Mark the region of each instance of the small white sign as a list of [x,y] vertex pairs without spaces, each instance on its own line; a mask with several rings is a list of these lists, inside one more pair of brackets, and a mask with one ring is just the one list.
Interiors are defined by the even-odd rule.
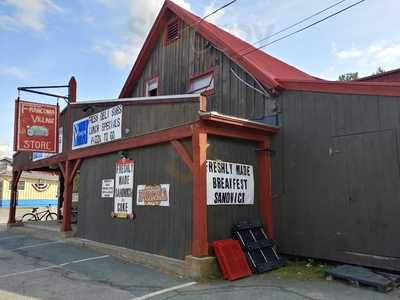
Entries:
[[123,107],[122,105],[118,105],[105,110],[76,121],[73,124],[73,131],[72,150],[104,143],[119,139],[121,138],[122,117]]
[[129,159],[123,158],[118,160],[116,164],[115,186],[114,205],[114,209],[113,216],[119,218],[133,218],[132,208],[133,204],[133,196],[134,174],[134,162]]
[[169,192],[170,184],[157,184],[155,185],[137,185],[137,205],[148,206],[169,206]]
[[[52,156],[56,155],[56,153],[52,153],[36,152],[32,152],[32,160],[33,162],[41,160],[52,157]],[[58,141],[58,146],[59,150],[58,153],[62,153],[63,147],[63,127],[60,127],[58,131],[59,132]]]
[[102,182],[101,197],[104,198],[113,198],[114,196],[114,179],[103,179]]
[[254,183],[253,166],[244,164],[233,163],[220,161],[209,160],[206,162],[207,174],[207,205],[239,205],[254,204]]

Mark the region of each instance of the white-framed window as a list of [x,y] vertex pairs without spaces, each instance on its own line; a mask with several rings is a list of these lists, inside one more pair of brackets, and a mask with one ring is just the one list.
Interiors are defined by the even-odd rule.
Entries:
[[159,78],[158,76],[151,79],[145,81],[145,96],[147,97],[158,96],[159,94],[159,88],[158,90],[159,84]]
[[[25,182],[24,180],[20,180],[18,181],[17,190],[20,191],[24,191],[25,189]],[[12,188],[12,181],[10,181],[9,184],[9,190],[13,189]]]
[[193,76],[190,80],[189,89],[188,93],[208,93],[210,94],[214,92],[214,74],[213,70],[203,74]]

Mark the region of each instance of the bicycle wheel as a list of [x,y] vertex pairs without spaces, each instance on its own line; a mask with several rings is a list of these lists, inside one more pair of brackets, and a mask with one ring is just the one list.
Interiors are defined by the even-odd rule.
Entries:
[[23,215],[21,219],[21,222],[32,221],[37,221],[37,220],[36,216],[32,213],[27,213]]
[[57,214],[55,213],[49,213],[46,217],[46,221],[57,220]]

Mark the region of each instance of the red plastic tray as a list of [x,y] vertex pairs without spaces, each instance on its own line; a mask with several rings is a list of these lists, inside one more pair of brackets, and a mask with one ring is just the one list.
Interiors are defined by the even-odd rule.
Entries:
[[242,249],[241,248],[239,241],[230,239],[225,240],[215,241],[212,244],[220,267],[223,275],[223,278],[229,280],[235,280],[241,278],[250,276],[252,273],[248,265],[246,258]]

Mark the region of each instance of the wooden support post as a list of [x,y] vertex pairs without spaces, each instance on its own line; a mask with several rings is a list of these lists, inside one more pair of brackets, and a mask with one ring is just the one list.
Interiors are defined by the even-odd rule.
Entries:
[[193,189],[192,234],[192,255],[196,257],[208,256],[208,234],[207,211],[206,174],[207,145],[207,133],[203,131],[196,125],[193,130],[192,142],[193,154]]
[[64,182],[63,217],[63,222],[61,227],[61,231],[68,231],[72,230],[71,225],[71,214],[72,204],[73,182],[74,178],[79,167],[82,159],[79,159],[75,161],[68,160],[65,162],[64,173]]
[[260,215],[265,227],[267,233],[269,238],[273,239],[273,208],[272,203],[271,180],[271,173],[270,154],[264,149],[268,149],[270,145],[269,140],[264,141],[259,143],[260,150],[257,155],[258,162],[259,194],[259,203]]
[[11,193],[10,203],[9,214],[8,224],[12,224],[16,223],[16,218],[15,220],[17,202],[18,194],[18,183],[22,173],[22,171],[14,171],[13,169],[12,174]]
[[69,181],[68,178],[70,177],[72,166],[72,162],[67,160],[65,163],[64,174],[64,183],[63,216],[63,220],[61,228],[61,231],[70,231],[72,230],[71,225],[71,218],[72,196],[72,185]]
[[64,176],[62,172],[59,176],[59,192],[58,199],[57,210],[57,214],[58,220],[61,220],[61,208],[64,201],[63,202],[64,196]]

